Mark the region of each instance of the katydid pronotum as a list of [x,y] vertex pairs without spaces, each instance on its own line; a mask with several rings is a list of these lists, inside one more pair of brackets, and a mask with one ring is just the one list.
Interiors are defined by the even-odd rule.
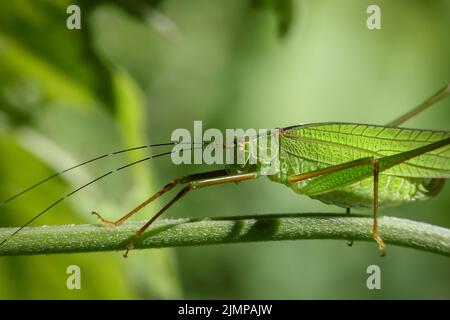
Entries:
[[[446,179],[450,178],[450,131],[441,131],[403,128],[399,127],[403,123],[450,94],[450,83],[414,109],[384,126],[363,124],[330,122],[292,126],[277,130],[278,147],[277,154],[280,169],[268,176],[270,180],[284,184],[296,192],[327,203],[347,208],[347,213],[352,208],[373,208],[373,238],[377,243],[381,254],[385,255],[385,245],[378,231],[378,209],[382,206],[391,206],[413,201],[429,199],[440,192]],[[103,225],[118,226],[150,203],[178,185],[185,185],[182,189],[144,225],[131,238],[126,248],[125,258],[138,239],[151,224],[189,191],[225,183],[246,181],[258,178],[267,164],[263,162],[235,164],[221,170],[193,174],[174,179],[155,194],[115,222],[110,222],[94,211],[93,213]],[[154,158],[168,155],[173,152],[164,152],[137,161],[108,172],[89,182],[56,201],[0,242],[0,246],[27,226],[66,198],[97,181],[125,168]],[[60,175],[84,165],[109,156],[140,149],[174,145],[175,142],[130,148],[99,156],[55,174],[39,182],[4,201],[1,205],[8,203],[27,192]],[[236,142],[231,148],[238,147]],[[255,135],[256,140],[261,138]]]

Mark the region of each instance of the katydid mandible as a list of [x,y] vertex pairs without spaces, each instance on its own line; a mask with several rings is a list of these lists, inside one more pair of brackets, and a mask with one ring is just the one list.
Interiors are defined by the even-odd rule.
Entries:
[[[450,94],[450,83],[417,107],[384,126],[364,124],[334,122],[299,125],[278,129],[279,148],[277,154],[281,169],[267,177],[271,180],[283,184],[297,193],[331,204],[346,208],[348,213],[353,208],[373,208],[373,239],[377,242],[381,255],[385,255],[385,245],[378,231],[378,207],[394,206],[409,202],[429,199],[437,195],[450,175],[450,131],[443,131],[401,128],[399,126],[408,120]],[[225,183],[253,180],[261,176],[261,171],[265,169],[266,163],[260,162],[254,164],[247,163],[231,165],[222,170],[193,174],[174,179],[154,195],[116,221],[110,222],[97,213],[92,212],[103,225],[118,226],[150,203],[178,185],[186,185],[177,194],[144,225],[131,238],[126,248],[125,257],[139,238],[151,224],[189,191]],[[164,152],[131,163],[104,174],[69,193],[42,211],[0,242],[0,246],[27,226],[66,198],[95,182],[123,169],[148,160],[168,155],[173,152]],[[166,146],[177,144],[173,142],[131,148],[96,157],[55,174],[37,183],[4,201],[0,206],[10,202],[23,194],[60,175],[92,162],[114,155],[140,149]]]

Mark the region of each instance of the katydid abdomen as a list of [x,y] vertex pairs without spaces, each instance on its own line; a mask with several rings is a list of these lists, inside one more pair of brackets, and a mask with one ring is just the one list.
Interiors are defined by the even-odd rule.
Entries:
[[[365,158],[381,158],[425,147],[430,144],[450,138],[450,133],[446,131],[422,130],[386,127],[380,126],[342,123],[302,125],[291,127],[281,130],[279,151],[280,171],[268,178],[274,181],[284,184],[299,194],[303,194],[326,203],[348,208],[372,208],[374,199],[373,186],[374,182],[372,176],[346,184],[336,183],[337,187],[326,186],[320,191],[307,189],[312,179],[304,179],[294,182],[289,179],[293,177],[329,167]],[[450,177],[450,150],[448,145],[417,156],[409,158],[397,165],[380,172],[378,184],[378,202],[381,207],[394,206],[413,201],[426,200],[438,194],[442,187],[446,178]]]
[[[405,178],[392,176],[380,175],[379,180],[379,189],[378,198],[380,207],[384,207],[395,206],[414,201],[426,200],[438,194],[442,187],[445,180],[441,179],[435,179]],[[338,190],[323,194],[311,197],[327,204],[331,204],[346,208],[372,208],[374,199],[373,196],[373,178],[368,178],[351,185],[343,187]],[[296,185],[290,186],[294,191],[301,192],[296,190]]]
[[[397,206],[408,202],[426,200],[436,196],[440,191],[445,183],[445,179],[413,178],[403,177],[380,174],[379,179],[379,203],[381,207]],[[373,176],[333,191],[318,195],[310,195],[311,198],[319,200],[327,204],[331,204],[346,208],[373,208]],[[312,169],[313,165],[309,164],[301,159],[288,156],[289,160],[281,158],[280,167],[287,169],[288,173],[269,176],[272,181],[279,182],[286,185],[298,194],[306,194],[302,190],[303,186],[307,185],[308,181],[292,182],[288,181],[288,176],[300,174]],[[289,161],[289,164],[284,163]]]

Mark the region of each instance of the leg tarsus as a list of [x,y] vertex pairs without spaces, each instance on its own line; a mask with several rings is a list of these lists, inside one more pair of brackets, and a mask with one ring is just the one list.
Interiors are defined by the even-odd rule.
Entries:
[[377,242],[377,243],[379,247],[380,255],[382,257],[386,256],[386,247],[382,238],[377,235],[372,238]]
[[[354,243],[354,241],[355,240],[351,239],[347,241],[347,245],[350,247],[352,247]],[[351,208],[346,208],[346,214],[350,215],[351,213]]]
[[373,162],[374,175],[373,176],[374,183],[373,188],[374,193],[373,216],[373,231],[372,235],[373,239],[377,242],[382,257],[386,255],[385,245],[382,239],[379,235],[378,230],[378,191],[379,169],[379,163],[378,159],[374,159]]
[[114,222],[112,222],[103,218],[100,214],[94,211],[91,212],[91,213],[96,216],[97,219],[100,223],[101,224],[105,226],[112,227],[116,226],[118,225]]
[[125,253],[123,255],[124,258],[127,258],[128,256],[129,250],[130,252],[133,248],[134,250],[134,241],[130,241],[127,245]]

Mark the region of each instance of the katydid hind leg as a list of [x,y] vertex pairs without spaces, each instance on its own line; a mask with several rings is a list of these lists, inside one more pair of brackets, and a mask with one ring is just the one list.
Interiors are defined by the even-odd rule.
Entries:
[[419,105],[413,109],[400,116],[387,124],[387,126],[393,127],[397,127],[420,113],[426,110],[433,105],[434,105],[439,101],[446,97],[450,94],[450,83],[449,83]]
[[[436,103],[450,94],[450,83],[443,88],[442,88],[432,96],[426,100],[418,106],[406,113],[397,118],[389,123],[388,122],[388,126],[397,127],[418,114],[424,111]],[[443,186],[446,180],[436,178],[431,180],[430,184],[440,185]],[[437,187],[437,192],[441,191]]]

